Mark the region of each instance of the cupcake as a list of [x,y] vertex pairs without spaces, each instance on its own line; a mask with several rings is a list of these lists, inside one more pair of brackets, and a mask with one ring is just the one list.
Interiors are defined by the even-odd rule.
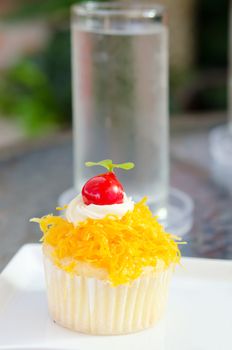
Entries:
[[99,165],[107,167],[107,172],[93,177],[85,183],[80,194],[69,203],[64,210],[64,215],[48,215],[41,218],[31,220],[39,223],[43,236],[42,241],[49,310],[52,319],[60,325],[75,331],[91,334],[108,335],[136,332],[155,325],[164,313],[167,297],[170,278],[176,265],[180,260],[180,253],[177,242],[177,238],[166,232],[153,215],[146,203],[146,197],[136,204],[127,196],[114,171],[115,168],[132,169],[134,163],[113,164],[109,159],[98,163],[87,162],[86,166]]

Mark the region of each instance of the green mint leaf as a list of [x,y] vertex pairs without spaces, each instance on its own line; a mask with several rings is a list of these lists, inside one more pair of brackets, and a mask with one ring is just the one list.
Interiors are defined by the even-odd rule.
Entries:
[[114,164],[112,165],[116,168],[120,168],[125,170],[129,170],[134,168],[135,166],[136,165],[132,162],[125,162],[127,163],[118,164]]
[[102,166],[109,170],[110,172],[113,171],[114,168],[120,168],[125,170],[129,170],[134,168],[135,164],[131,162],[129,162],[118,164],[113,164],[111,159],[106,159],[98,162],[87,162],[84,164],[88,167],[95,166]]
[[106,160],[103,160],[97,163],[100,165],[105,166],[111,166],[112,164],[112,160],[108,159],[104,159]]
[[95,166],[100,166],[104,167],[110,171],[114,170],[113,169],[113,167],[112,160],[108,159],[103,160],[98,162],[87,162],[84,164],[88,167]]
[[95,162],[85,162],[85,166],[89,167],[97,165],[99,165]]

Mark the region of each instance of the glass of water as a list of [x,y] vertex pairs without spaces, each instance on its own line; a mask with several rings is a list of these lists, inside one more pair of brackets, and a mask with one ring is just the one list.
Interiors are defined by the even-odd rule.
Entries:
[[94,2],[74,6],[72,10],[72,48],[73,94],[74,152],[75,163],[74,168],[75,189],[79,192],[84,182],[93,175],[93,169],[85,167],[84,162],[89,161],[98,161],[104,159],[112,159],[116,163],[132,161],[137,165],[132,171],[123,173],[119,170],[116,174],[121,177],[127,193],[137,200],[147,195],[156,213],[165,216],[166,201],[168,196],[169,176],[169,135],[168,100],[168,34],[165,19],[165,11],[161,5],[146,5],[135,3],[98,3]]

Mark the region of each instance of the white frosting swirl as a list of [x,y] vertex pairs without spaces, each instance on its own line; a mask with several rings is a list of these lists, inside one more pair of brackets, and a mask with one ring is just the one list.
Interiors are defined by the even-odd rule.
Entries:
[[87,205],[83,202],[82,195],[80,194],[72,200],[67,207],[65,215],[67,220],[75,225],[82,221],[86,220],[87,218],[98,219],[103,219],[106,215],[110,214],[115,215],[119,218],[125,215],[128,211],[132,211],[134,208],[134,203],[131,198],[127,197],[124,193],[124,198],[123,203],[119,204],[105,205],[99,205],[91,204]]

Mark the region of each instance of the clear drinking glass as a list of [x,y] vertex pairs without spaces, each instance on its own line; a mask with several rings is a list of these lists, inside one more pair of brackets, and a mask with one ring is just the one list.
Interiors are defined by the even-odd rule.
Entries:
[[128,172],[118,171],[127,193],[137,200],[146,195],[157,213],[165,215],[165,207],[168,193],[169,173],[169,158],[168,81],[168,33],[165,21],[165,12],[162,6],[127,3],[99,3],[95,2],[74,6],[72,12],[72,53],[73,87],[74,157],[74,177],[75,189],[79,192],[84,182],[93,174],[93,169],[84,167],[84,162],[111,159],[116,163],[131,161],[135,162],[136,167]]

